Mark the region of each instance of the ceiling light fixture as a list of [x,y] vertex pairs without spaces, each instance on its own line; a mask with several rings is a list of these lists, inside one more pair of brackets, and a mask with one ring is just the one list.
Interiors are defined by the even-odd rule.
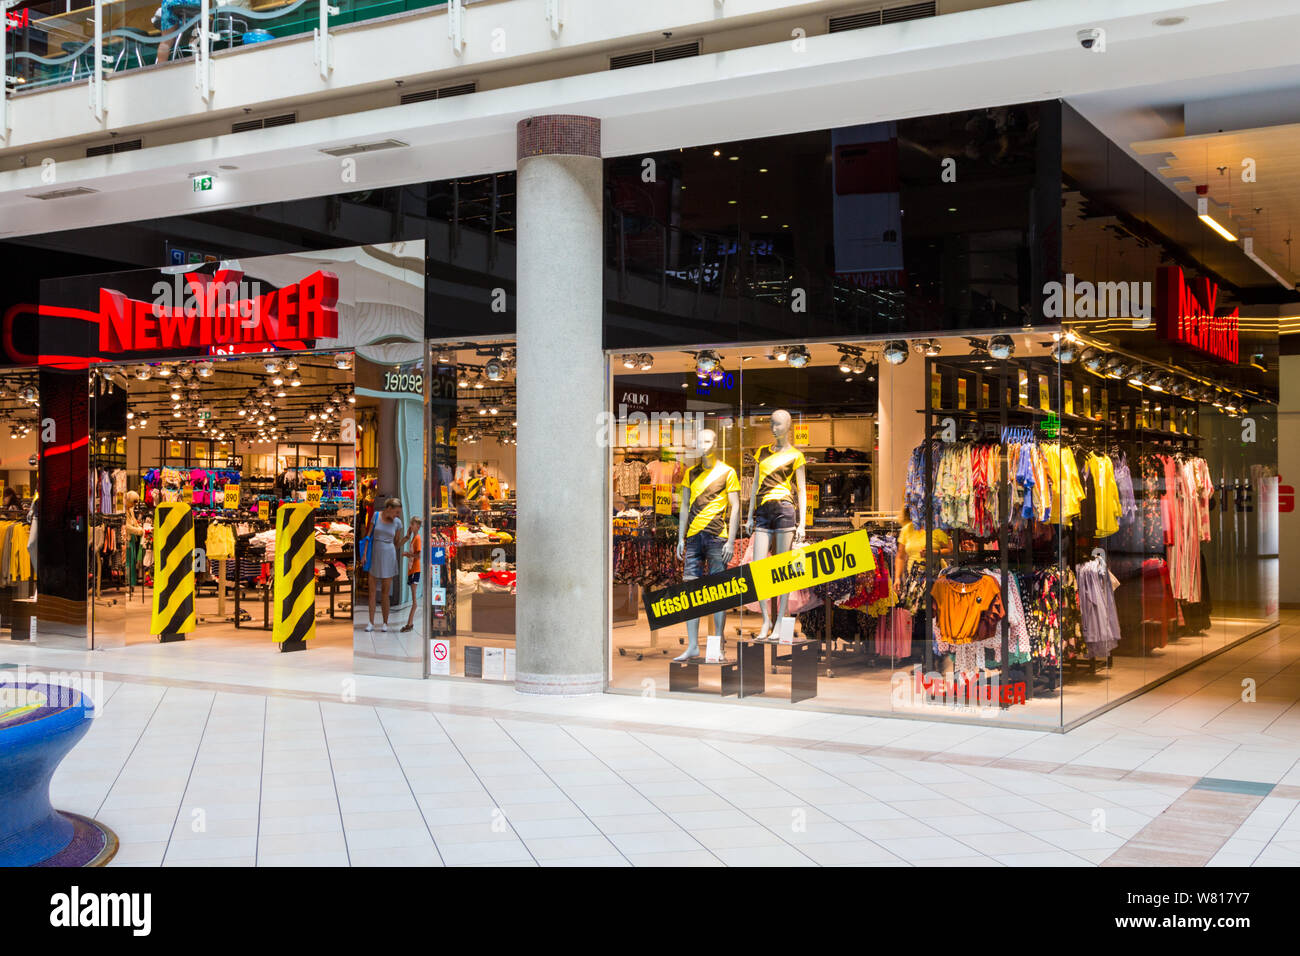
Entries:
[[995,360],[1004,361],[1008,359],[1014,354],[1015,345],[1011,335],[1001,334],[992,337],[988,342],[988,355]]
[[1227,241],[1236,242],[1238,237],[1218,222],[1209,214],[1208,201],[1208,187],[1203,185],[1196,186],[1197,194],[1197,217],[1204,223]]
[[898,340],[893,340],[886,344],[883,351],[883,356],[888,363],[895,366],[901,365],[907,361],[909,354],[907,345],[904,341]]

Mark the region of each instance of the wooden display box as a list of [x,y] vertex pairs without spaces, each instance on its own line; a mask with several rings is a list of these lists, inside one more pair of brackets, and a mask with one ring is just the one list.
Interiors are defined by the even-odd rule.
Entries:
[[477,592],[470,597],[471,607],[471,632],[479,634],[491,634],[514,635],[516,631],[516,595],[508,593]]

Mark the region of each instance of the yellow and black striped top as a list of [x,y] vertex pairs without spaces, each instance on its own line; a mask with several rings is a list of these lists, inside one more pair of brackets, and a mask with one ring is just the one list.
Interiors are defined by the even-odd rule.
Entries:
[[694,466],[685,473],[682,482],[684,501],[689,501],[689,517],[687,536],[706,533],[725,538],[729,530],[729,497],[731,493],[739,494],[740,486],[735,470],[722,462],[717,462],[712,468],[706,469],[702,463]]
[[795,472],[806,464],[803,452],[793,446],[777,451],[771,443],[760,447],[755,453],[757,465],[757,500],[759,504],[784,501],[795,503]]

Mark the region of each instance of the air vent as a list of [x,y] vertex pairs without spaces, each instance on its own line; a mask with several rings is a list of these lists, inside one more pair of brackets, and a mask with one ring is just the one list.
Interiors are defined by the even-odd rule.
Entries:
[[829,32],[834,33],[881,25],[881,12],[877,10],[868,12],[829,18]]
[[321,149],[322,153],[337,157],[341,157],[382,150],[409,147],[408,143],[394,139],[389,139],[382,141]]
[[56,190],[38,194],[27,194],[27,198],[31,198],[41,200],[54,200],[90,194],[98,192],[98,190],[86,187],[73,187],[65,189]]
[[142,139],[118,141],[87,148],[86,157],[92,157],[142,149]]
[[829,32],[834,33],[936,16],[936,3],[932,1],[872,10],[836,17],[829,18]]
[[289,125],[296,123],[296,113],[289,113],[275,116],[237,122],[232,125],[231,133],[238,133],[267,128],[271,128]]
[[650,50],[639,51],[612,57],[610,61],[610,70],[619,69],[684,58],[698,56],[700,52],[700,45],[698,40],[686,43]]
[[451,97],[464,95],[476,92],[476,81],[458,85],[403,94],[400,98],[400,103],[404,105]]
[[882,10],[882,21],[886,24],[936,16],[936,2],[921,2]]

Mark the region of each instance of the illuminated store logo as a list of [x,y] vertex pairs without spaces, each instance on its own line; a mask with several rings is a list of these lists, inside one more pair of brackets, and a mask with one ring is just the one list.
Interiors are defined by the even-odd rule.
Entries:
[[244,347],[286,346],[299,347],[308,340],[338,337],[338,276],[321,270],[298,282],[266,293],[249,296],[243,291],[242,272],[221,269],[214,275],[187,273],[184,278],[190,292],[182,302],[170,301],[141,302],[111,289],[100,288],[98,345],[101,354],[191,349],[233,353]]
[[1235,308],[1224,316],[1215,314],[1219,286],[1204,276],[1188,282],[1179,266],[1165,266],[1157,269],[1157,312],[1158,332],[1162,338],[1187,345],[1211,356],[1236,364],[1239,356],[1239,310]]

